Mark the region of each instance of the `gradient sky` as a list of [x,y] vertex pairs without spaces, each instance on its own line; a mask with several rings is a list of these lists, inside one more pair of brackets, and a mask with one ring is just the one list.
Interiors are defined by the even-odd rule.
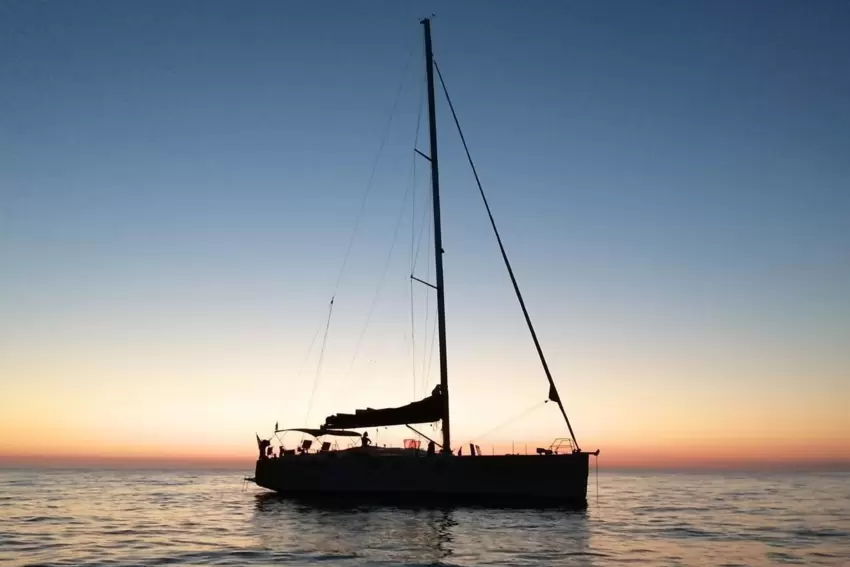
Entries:
[[[427,170],[421,159],[410,173],[424,76],[420,17],[434,12],[435,57],[440,64],[562,397],[584,449],[601,448],[609,463],[672,463],[699,460],[850,460],[850,10],[847,2],[695,2],[513,3],[315,2],[6,2],[0,12],[0,455],[249,456],[255,454],[254,431],[267,435],[277,419],[284,426],[317,425],[328,413],[409,402],[437,383],[437,361],[427,364],[435,300],[422,285],[414,288],[415,327],[411,341],[410,264],[421,227],[426,225],[415,273],[428,278]],[[449,362],[455,442],[543,444],[567,432],[551,403],[486,436],[481,434],[546,399],[547,386],[443,100],[439,106]],[[333,292],[337,294],[320,377],[316,382],[321,334]],[[338,287],[336,282],[375,163],[366,206]],[[380,432],[380,442],[398,441],[405,433]],[[428,149],[423,120],[417,147]]]

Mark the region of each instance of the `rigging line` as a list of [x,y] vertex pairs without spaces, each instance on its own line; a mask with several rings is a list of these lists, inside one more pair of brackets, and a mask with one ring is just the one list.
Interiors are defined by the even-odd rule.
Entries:
[[411,213],[411,243],[410,266],[410,277],[408,278],[410,310],[410,350],[413,388],[413,399],[416,399],[416,362],[415,339],[415,309],[413,272],[414,260],[415,225],[416,213],[415,207],[416,201],[416,186],[415,157],[414,160],[414,170],[413,193]]
[[[359,384],[365,388],[368,382],[373,377],[368,374],[373,371],[369,365],[378,365],[380,361],[371,356],[363,356],[369,361],[359,369],[356,368],[352,369],[351,377]],[[370,350],[375,351],[380,353],[391,352],[397,340],[397,336],[391,333],[376,337]],[[400,293],[387,300],[386,307],[387,312],[395,313],[399,311],[403,301],[405,299]]]
[[314,377],[313,385],[307,411],[305,418],[305,424],[308,423],[315,395],[320,381],[324,355],[327,342],[328,335],[333,309],[334,301],[332,298],[329,305],[327,320],[325,328],[318,361],[317,366],[316,374]]
[[[361,338],[365,338],[368,327],[368,321],[373,314],[373,310],[376,305],[384,282],[389,271],[390,264],[395,245],[401,241],[399,237],[405,216],[404,215],[407,198],[414,186],[415,181],[414,177],[414,166],[412,162],[411,166],[408,187],[402,201],[393,240],[393,244],[388,255],[384,270],[383,279],[376,290],[372,305]],[[362,380],[368,369],[364,369],[360,374],[358,380]],[[390,304],[391,312],[396,312],[396,303]],[[359,352],[359,350],[355,352],[355,360]],[[353,376],[353,365],[350,369]],[[395,300],[399,302],[403,297],[399,296],[400,299]],[[408,281],[412,284],[412,279]],[[352,363],[355,363],[353,358]]]
[[415,339],[415,311],[414,300],[413,279],[409,278],[410,317],[411,331],[410,338],[411,336],[411,343],[410,352],[412,364],[413,397],[414,401],[416,398],[416,362]]
[[[414,283],[412,277],[415,266],[415,246],[416,226],[415,222],[416,218],[416,181],[417,177],[416,162],[416,157],[414,154],[412,165],[413,174],[412,185],[413,193],[411,201],[411,228],[410,251],[410,267],[409,290],[410,304],[411,344],[411,362],[413,389],[413,399],[416,399],[416,366],[415,343],[415,316]],[[418,143],[425,89],[425,82],[423,77],[420,87],[420,98],[417,113],[417,122],[414,137],[413,146],[415,150]]]
[[596,497],[596,505],[598,509],[599,503],[599,494],[598,471],[598,455],[599,454],[595,455],[595,463]]
[[[413,179],[413,195],[411,207],[411,261],[410,272],[412,276],[415,267],[414,250],[415,224],[416,187],[417,171],[416,167],[417,161],[415,154],[412,159]],[[417,121],[414,136],[413,147],[415,152],[418,144],[425,90],[425,81],[423,77],[420,86],[420,96],[417,111]]]
[[436,70],[444,93],[455,123],[482,199],[486,209],[500,249],[502,257],[513,285],[515,293],[519,302],[542,365],[550,386],[549,398],[557,403],[566,423],[577,452],[580,450],[577,440],[570,423],[559,395],[529,315],[497,228],[480,180],[475,167],[457,116],[438,65],[434,61],[434,66]]
[[[308,362],[317,338],[322,328],[321,323],[317,328],[309,344],[308,348],[295,376],[296,379],[300,379],[301,376]],[[311,405],[312,403],[312,394],[311,396]],[[327,327],[328,322],[324,325]],[[308,410],[308,416],[309,414],[309,408]],[[314,379],[315,382],[315,376]]]
[[372,165],[371,171],[360,205],[359,211],[356,218],[354,227],[350,237],[339,273],[333,290],[332,297],[335,297],[341,283],[353,245],[356,236],[358,232],[365,209],[366,202],[373,186],[378,164],[384,148],[386,144],[390,130],[407,76],[410,65],[415,48],[415,44],[411,47],[402,75],[402,77],[393,102],[389,118],[384,129],[382,138],[376,155]]
[[347,378],[351,373],[364,337],[368,329],[381,290],[389,269],[393,252],[397,243],[408,195],[410,194],[410,186],[408,185],[404,194],[395,227],[391,245],[385,261],[383,271],[368,311],[366,321],[357,342],[355,346],[355,350],[348,369],[343,379]]
[[[422,379],[425,386],[428,382],[428,378],[425,372],[429,352],[428,349],[428,337],[427,332],[430,312],[429,307],[431,294],[429,289],[425,289],[425,307],[424,305],[425,314],[424,328],[426,333],[425,340],[423,347],[423,359],[422,364],[423,372]],[[431,249],[433,221],[433,212],[428,216],[432,221],[427,223],[428,231],[428,237],[426,240],[426,269],[425,280],[431,280]],[[429,205],[433,202],[433,198],[429,197],[428,201]],[[433,351],[433,336],[431,339],[431,351]],[[433,207],[429,208],[433,211]],[[438,319],[435,316],[435,321]]]
[[[416,251],[411,272],[411,277],[415,271],[416,265],[420,255],[423,236],[425,232],[425,227],[428,226],[428,237],[426,241],[427,250],[426,257],[427,266],[424,278],[430,281],[430,260],[431,232],[433,224],[428,220],[432,218],[433,212],[433,208],[431,205],[433,195],[431,191],[426,191],[426,205],[422,213],[422,219],[420,222],[420,229],[417,241]],[[422,354],[423,358],[422,363],[422,374],[420,377],[420,382],[423,388],[423,392],[427,390],[428,381],[428,377],[425,372],[426,362],[428,359],[428,324],[430,312],[429,306],[430,300],[430,288],[426,287],[424,291],[424,322],[423,326],[425,334],[423,338]],[[433,328],[436,329],[436,320]],[[415,359],[413,363],[415,369]]]
[[[432,194],[429,190],[427,193],[427,202],[422,214],[422,219],[420,222],[420,231],[417,240],[416,252],[414,258],[412,273],[416,270],[415,269],[421,249],[422,238],[426,224],[428,225],[429,230],[428,237],[429,235],[428,241],[431,242],[430,233],[432,222],[426,222],[427,219],[430,219],[433,214],[433,209],[431,205],[432,201]],[[430,246],[427,253],[430,257]],[[426,274],[426,280],[430,275],[431,274]]]
[[423,387],[427,392],[428,380],[430,373],[431,366],[433,359],[434,346],[437,342],[437,319],[435,316],[434,320],[430,345],[430,349],[427,358],[427,367],[425,367],[425,363],[423,360]]
[[[431,294],[429,289],[425,289],[425,303],[424,308],[425,312],[424,323],[424,329],[426,334],[424,338],[423,350],[422,354],[423,358],[422,363],[422,376],[423,384],[427,384],[428,378],[425,372],[426,371],[427,355],[429,354],[428,345],[428,336],[427,332],[429,324],[430,311],[429,306]],[[430,257],[430,244],[431,240],[430,236],[431,232],[429,227],[428,249],[427,253]],[[430,262],[427,266],[426,278],[430,280]],[[431,339],[431,345],[433,345],[433,337]],[[431,348],[433,351],[433,346]]]
[[309,346],[303,359],[301,363],[298,368],[298,371],[295,378],[299,378],[303,371],[309,359],[309,356],[314,346],[319,333],[322,328],[321,323],[317,328],[309,344]]
[[548,402],[549,400],[547,399],[532,406],[524,410],[520,413],[507,419],[483,434],[477,436],[470,439],[464,444],[468,444],[474,441],[478,441],[486,437],[505,426],[511,423],[513,423],[525,417],[529,414],[538,409]]
[[[431,228],[432,224],[425,221],[433,214],[433,208],[430,206],[431,202],[432,193],[427,190],[426,195],[427,202],[422,213],[422,217],[413,264],[411,272],[412,277],[415,272],[416,264],[421,251],[421,247],[425,226],[428,225],[428,256],[430,256]],[[430,293],[431,289],[426,287],[424,291],[424,322],[423,326],[424,330],[422,353],[423,358],[422,363],[423,373],[424,373],[426,357],[428,348],[428,323],[430,311],[429,306]],[[423,389],[427,387],[427,376],[421,375],[420,379]],[[429,272],[424,275],[426,280],[430,280],[430,262],[427,268]],[[414,352],[413,366],[415,374],[416,362]],[[411,284],[413,285],[413,281],[411,278]]]

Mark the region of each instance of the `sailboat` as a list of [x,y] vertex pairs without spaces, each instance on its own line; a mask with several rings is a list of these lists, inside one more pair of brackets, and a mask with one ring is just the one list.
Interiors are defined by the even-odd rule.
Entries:
[[[257,439],[259,455],[251,482],[285,496],[346,498],[366,503],[378,499],[399,499],[430,503],[439,502],[458,503],[473,502],[490,506],[551,504],[556,505],[586,506],[590,455],[600,454],[581,450],[552,377],[468,151],[467,155],[480,190],[506,266],[549,384],[548,400],[557,404],[568,428],[569,438],[558,439],[547,448],[538,448],[535,454],[484,455],[476,445],[470,445],[467,454],[453,452],[450,423],[450,398],[445,319],[445,291],[443,270],[435,96],[435,70],[445,93],[465,149],[466,144],[438,66],[433,59],[430,18],[423,19],[430,139],[430,155],[415,150],[430,163],[436,284],[422,282],[436,290],[440,381],[428,397],[395,408],[365,409],[330,415],[319,428],[303,427],[276,431],[296,431],[320,439],[328,437],[356,437],[364,440],[360,445],[341,450],[330,450],[331,442],[323,442],[319,451],[311,451],[312,441],[307,439],[298,450],[283,450],[275,456],[269,440]],[[442,443],[429,439],[429,451],[420,451],[418,444],[402,448],[373,447],[357,430],[376,427],[405,426],[427,438],[411,426],[437,422],[442,424]]]

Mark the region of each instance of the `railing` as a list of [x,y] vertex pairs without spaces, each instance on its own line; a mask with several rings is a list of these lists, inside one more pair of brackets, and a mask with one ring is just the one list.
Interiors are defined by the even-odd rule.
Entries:
[[575,447],[573,443],[571,438],[556,438],[550,446],[549,449],[555,454],[559,454],[559,452],[568,447],[570,453],[575,452]]
[[[516,446],[512,443],[509,451],[497,451],[495,446],[485,447],[484,451],[478,444],[465,444],[456,448],[453,452],[458,455],[467,455],[484,456],[497,454],[501,455],[566,454],[575,453],[575,445],[570,438],[557,438],[545,449],[528,445]],[[321,452],[332,452],[359,447],[359,443],[350,443],[348,447],[343,447],[335,442],[328,446],[322,445],[322,450],[317,450],[310,444],[303,443],[294,449],[289,449],[281,452],[279,447],[275,447],[267,458],[277,458],[299,454],[311,454]],[[403,449],[426,452],[414,439],[404,439],[400,447],[393,443],[372,445],[377,448]]]

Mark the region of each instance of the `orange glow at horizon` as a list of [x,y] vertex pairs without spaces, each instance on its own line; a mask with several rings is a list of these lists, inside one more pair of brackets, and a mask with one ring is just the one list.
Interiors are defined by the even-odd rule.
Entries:
[[[850,470],[850,440],[838,437],[834,439],[791,441],[767,440],[748,440],[735,443],[687,441],[639,444],[600,439],[596,442],[589,440],[582,446],[585,451],[600,449],[599,464],[601,469],[641,469],[654,470],[697,469],[708,470],[724,468],[779,470],[788,468],[815,469],[826,467],[837,467]],[[31,444],[23,442],[11,443],[5,438],[0,445],[0,465],[50,466],[77,465],[133,467],[165,466],[251,468],[256,457],[256,450],[252,438],[245,439],[245,443],[224,445],[208,442],[155,444],[149,443],[100,443],[94,440],[77,444],[51,443],[42,446],[30,437]],[[550,442],[518,441],[479,442],[483,454],[534,454],[537,447],[547,447]],[[468,446],[457,444],[452,449],[468,454]],[[285,440],[286,446],[294,446],[299,440],[293,437]],[[388,440],[387,445],[400,444]]]
[[[178,359],[171,352],[143,361],[125,348],[99,352],[99,359],[64,356],[29,358],[5,370],[28,379],[4,385],[0,402],[0,461],[4,462],[97,461],[105,460],[251,463],[255,457],[254,433],[267,438],[276,419],[282,427],[315,426],[328,413],[356,408],[389,406],[409,401],[410,393],[397,379],[398,367],[390,366],[373,378],[371,387],[342,394],[332,390],[319,395],[310,415],[304,416],[312,382],[303,378],[275,390],[277,357],[268,352],[255,352],[236,359],[218,355],[215,364],[205,361],[207,353],[187,345]],[[579,369],[619,385],[614,396],[583,382],[561,391],[583,450],[601,450],[600,465],[604,468],[648,468],[766,466],[776,463],[819,466],[826,463],[850,463],[850,415],[845,387],[837,378],[832,389],[759,389],[759,381],[737,384],[734,396],[694,369],[690,383],[669,379],[657,369],[651,376],[628,370],[632,362],[627,359],[611,371],[589,359],[572,361]],[[473,363],[456,356],[457,375],[466,376],[452,391],[453,442],[455,451],[472,440],[487,453],[524,452],[547,446],[553,439],[567,434],[555,404],[541,404],[542,377],[532,384],[517,384],[517,356],[506,351],[504,364],[481,357]],[[402,428],[370,433],[379,444],[398,445],[413,433]],[[472,378],[477,367],[496,390],[481,389],[485,380]],[[682,371],[683,364],[671,359],[670,377]],[[438,439],[438,430],[424,425],[421,432]],[[243,373],[255,378],[235,383],[231,376]],[[520,420],[511,420],[528,408],[534,409]],[[620,381],[616,375],[630,375],[630,381]],[[54,381],[52,375],[74,377]]]

